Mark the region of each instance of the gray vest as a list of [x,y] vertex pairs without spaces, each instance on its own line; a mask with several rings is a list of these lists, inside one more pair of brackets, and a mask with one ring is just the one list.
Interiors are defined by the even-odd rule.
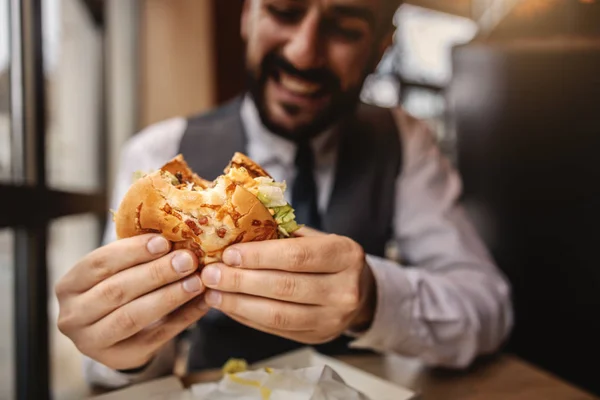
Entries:
[[[347,118],[341,125],[341,137],[334,185],[327,211],[322,217],[323,231],[350,237],[362,246],[368,254],[383,256],[387,242],[392,237],[396,179],[400,171],[402,154],[399,133],[389,110],[360,103],[353,115]],[[303,346],[302,344],[254,330],[238,323],[220,312],[212,309],[208,315],[201,319],[191,334],[191,346],[188,364],[189,371],[207,368],[220,368],[230,357],[243,358],[252,362]],[[246,152],[246,138],[240,114],[241,101],[239,98],[211,112],[190,118],[179,149],[193,170],[206,179],[214,179],[221,173],[235,151]],[[343,336],[330,342],[314,347],[320,352],[331,355],[361,352],[347,348],[350,338]]]

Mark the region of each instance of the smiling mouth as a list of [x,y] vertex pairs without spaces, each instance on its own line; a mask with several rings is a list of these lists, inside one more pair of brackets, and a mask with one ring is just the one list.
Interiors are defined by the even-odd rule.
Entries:
[[324,96],[327,92],[327,85],[322,82],[317,82],[304,79],[294,75],[289,74],[280,70],[278,70],[273,77],[276,82],[280,84],[282,88],[294,95],[303,97],[316,98]]

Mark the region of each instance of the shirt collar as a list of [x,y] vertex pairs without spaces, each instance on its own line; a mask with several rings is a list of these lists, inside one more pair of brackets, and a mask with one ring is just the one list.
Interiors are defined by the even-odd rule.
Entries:
[[[241,119],[247,134],[249,155],[259,164],[265,167],[272,163],[279,163],[288,167],[293,167],[295,158],[296,148],[296,144],[292,141],[275,134],[268,130],[262,123],[257,109],[254,102],[249,95],[245,95],[241,108]],[[314,152],[316,165],[330,162],[331,158],[331,154],[335,151],[338,137],[336,128],[331,128],[312,138],[311,143]]]

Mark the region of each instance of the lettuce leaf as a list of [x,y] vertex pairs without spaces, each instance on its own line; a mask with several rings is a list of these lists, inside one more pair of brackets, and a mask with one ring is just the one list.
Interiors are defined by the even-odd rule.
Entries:
[[289,237],[291,233],[301,228],[296,222],[293,208],[285,201],[284,193],[287,187],[285,182],[275,182],[273,179],[265,177],[258,177],[254,179],[258,184],[257,191],[257,198],[269,209],[270,209],[277,224],[280,234],[285,237]]
[[278,207],[273,208],[274,213],[274,218],[278,226],[279,232],[284,236],[289,238],[290,234],[302,227],[296,223],[295,218],[294,210],[288,203],[284,206]]
[[285,200],[284,193],[286,189],[286,183],[274,182],[272,179],[264,177],[259,177],[254,179],[258,184],[258,189],[257,196],[262,203],[268,208],[281,207],[286,205],[287,201]]

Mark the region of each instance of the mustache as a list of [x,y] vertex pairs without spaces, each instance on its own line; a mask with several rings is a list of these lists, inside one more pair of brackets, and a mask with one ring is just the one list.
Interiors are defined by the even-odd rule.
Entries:
[[339,81],[335,74],[326,68],[305,69],[301,70],[297,68],[283,57],[277,54],[272,53],[266,57],[264,61],[265,71],[275,72],[277,70],[281,70],[287,74],[295,76],[304,80],[319,83],[326,83],[328,86],[339,87]]

